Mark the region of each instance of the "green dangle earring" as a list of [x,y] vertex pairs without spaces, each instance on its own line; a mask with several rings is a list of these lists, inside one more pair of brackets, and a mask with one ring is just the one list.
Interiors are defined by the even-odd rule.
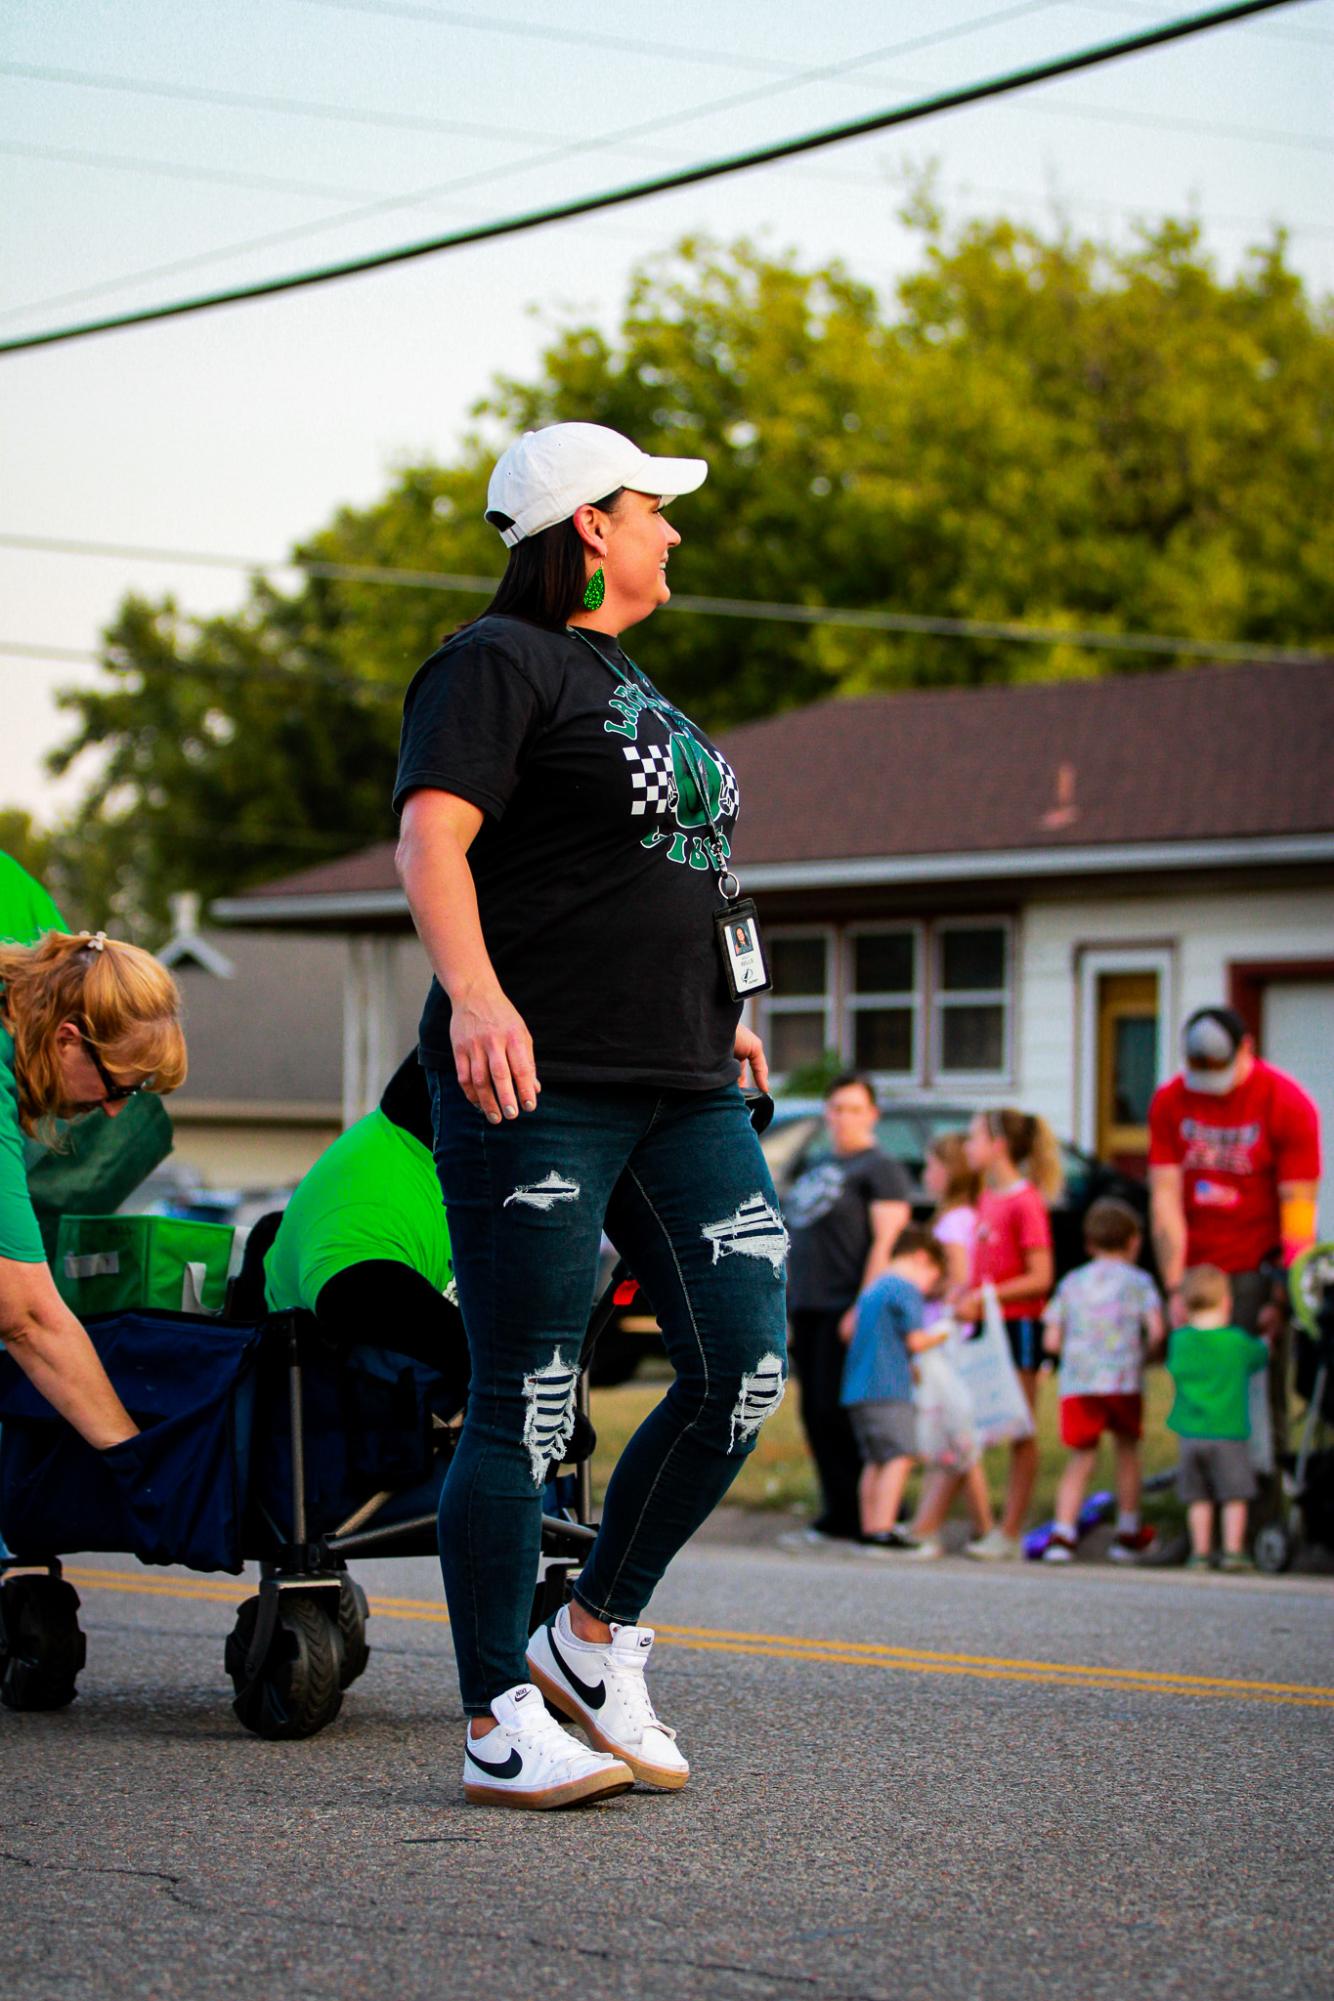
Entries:
[[597,611],[604,602],[606,592],[605,577],[600,564],[588,581],[582,599],[583,607],[590,611]]

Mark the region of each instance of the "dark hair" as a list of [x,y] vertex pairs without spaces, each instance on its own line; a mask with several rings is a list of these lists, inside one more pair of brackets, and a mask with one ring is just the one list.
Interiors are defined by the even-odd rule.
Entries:
[[925,1225],[910,1223],[901,1230],[892,1247],[891,1256],[895,1258],[920,1253],[925,1254],[942,1274],[947,1270],[947,1258],[945,1248]]
[[422,1145],[433,1150],[434,1138],[432,1109],[426,1075],[415,1048],[403,1061],[389,1081],[380,1099],[379,1109],[392,1123],[418,1140]]
[[824,1100],[826,1104],[834,1094],[843,1089],[855,1086],[861,1087],[866,1093],[873,1108],[879,1110],[879,1103],[875,1089],[869,1077],[859,1072],[845,1072],[835,1077],[827,1085],[824,1092]]
[[[478,618],[495,615],[514,617],[551,628],[563,627],[581,606],[587,582],[586,548],[570,518],[521,540],[509,550],[507,566],[492,600]],[[623,487],[590,504],[607,513],[614,513],[624,492]],[[485,519],[501,530],[512,525],[511,517],[494,510]]]
[[1213,1020],[1223,1027],[1238,1048],[1243,1040],[1251,1034],[1251,1030],[1243,1017],[1235,1009],[1221,1004],[1200,1006],[1187,1019],[1182,1028],[1183,1038],[1197,1024],[1205,1020]]
[[1091,1205],[1084,1219],[1083,1234],[1086,1247],[1091,1251],[1125,1251],[1133,1240],[1143,1235],[1143,1225],[1139,1216],[1129,1203],[1117,1197],[1104,1197],[1097,1200]]

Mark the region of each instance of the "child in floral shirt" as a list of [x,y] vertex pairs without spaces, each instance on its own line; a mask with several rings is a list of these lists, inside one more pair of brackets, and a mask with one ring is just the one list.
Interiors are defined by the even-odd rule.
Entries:
[[1137,1263],[1142,1237],[1141,1222],[1130,1205],[1110,1197],[1093,1203],[1085,1220],[1085,1242],[1091,1261],[1066,1275],[1044,1313],[1044,1350],[1060,1357],[1060,1419],[1062,1440],[1071,1453],[1058,1485],[1055,1520],[1044,1561],[1070,1562],[1078,1537],[1078,1515],[1104,1432],[1112,1434],[1116,1458],[1117,1533],[1109,1553],[1114,1560],[1133,1561],[1154,1538],[1140,1524],[1140,1442],[1142,1434],[1142,1373],[1146,1346],[1155,1347],[1163,1340],[1164,1322],[1157,1288]]

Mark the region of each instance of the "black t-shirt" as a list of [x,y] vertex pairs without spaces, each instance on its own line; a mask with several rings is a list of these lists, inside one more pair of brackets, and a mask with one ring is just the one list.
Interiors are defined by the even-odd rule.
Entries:
[[[740,1011],[724,982],[712,917],[722,904],[695,772],[705,782],[726,850],[739,805],[735,775],[708,738],[661,695],[607,634],[581,637],[490,614],[448,640],[420,670],[407,691],[394,803],[397,812],[415,788],[439,789],[465,798],[487,816],[469,852],[487,949],[502,987],[530,1028],[540,1079],[556,1082],[634,1082],[699,1089],[726,1085],[740,1073],[732,1049]],[[452,1070],[448,997],[433,981],[421,1022],[421,1054],[432,1066]]]
[[788,1305],[794,1311],[843,1312],[858,1295],[871,1242],[870,1204],[881,1201],[911,1201],[911,1188],[902,1165],[874,1147],[849,1155],[830,1155],[799,1177],[782,1204],[791,1239],[788,1280]]

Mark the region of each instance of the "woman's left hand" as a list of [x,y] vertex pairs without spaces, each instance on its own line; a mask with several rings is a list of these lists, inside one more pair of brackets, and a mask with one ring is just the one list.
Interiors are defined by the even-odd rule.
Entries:
[[768,1065],[763,1043],[756,1033],[744,1025],[738,1025],[734,1041],[734,1055],[741,1061],[741,1072],[738,1082],[743,1087],[750,1081],[757,1090],[768,1092]]

